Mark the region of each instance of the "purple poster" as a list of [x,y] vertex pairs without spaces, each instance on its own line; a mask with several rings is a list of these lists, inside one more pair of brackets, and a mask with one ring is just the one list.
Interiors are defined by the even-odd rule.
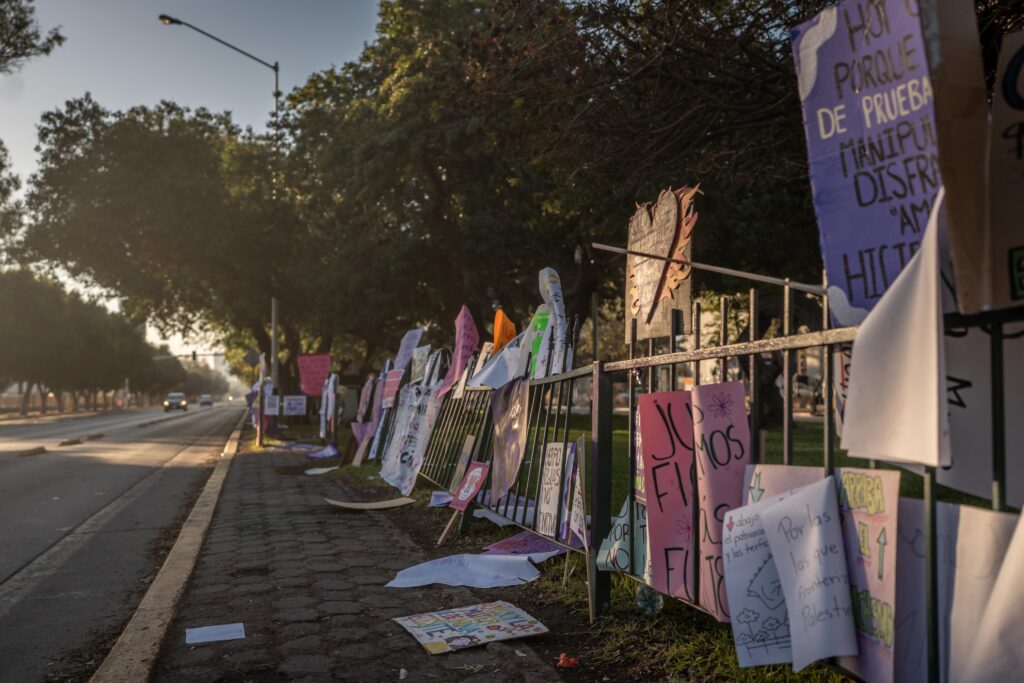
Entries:
[[460,378],[471,356],[478,348],[480,339],[478,331],[468,308],[463,305],[455,321],[456,329],[452,360],[447,373],[438,391],[438,396],[444,396]]
[[833,318],[841,325],[858,324],[879,299],[919,247],[923,231],[941,184],[935,126],[933,92],[916,3],[902,0],[843,0],[792,31],[791,37],[808,148],[810,177]]
[[498,501],[509,491],[516,479],[525,449],[528,430],[528,402],[529,380],[520,377],[493,391],[491,401],[494,433],[491,476],[492,495],[490,500]]

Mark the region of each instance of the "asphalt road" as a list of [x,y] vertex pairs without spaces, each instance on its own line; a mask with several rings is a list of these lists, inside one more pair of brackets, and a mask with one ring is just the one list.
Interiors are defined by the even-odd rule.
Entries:
[[[0,424],[0,681],[33,681],[89,677],[134,610],[161,563],[241,413],[240,404],[193,410],[169,420],[143,427],[139,424],[164,417],[162,410],[132,412],[28,424]],[[103,432],[103,438],[72,446],[54,447],[58,441]],[[17,455],[31,445],[47,445],[48,452],[35,455]]]

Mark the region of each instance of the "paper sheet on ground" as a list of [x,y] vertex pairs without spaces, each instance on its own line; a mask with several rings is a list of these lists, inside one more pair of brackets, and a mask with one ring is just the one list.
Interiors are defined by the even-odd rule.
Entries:
[[506,601],[488,603],[392,619],[404,628],[431,654],[440,654],[497,641],[517,638],[545,633],[549,630],[534,618]]
[[335,457],[339,455],[337,448],[332,444],[328,444],[327,446],[319,450],[309,453],[307,453],[305,457],[311,459],[325,459]]
[[329,504],[336,507],[352,510],[378,510],[394,508],[414,503],[414,499],[406,497],[402,497],[388,500],[364,502],[356,501],[343,501],[322,497]]
[[489,553],[483,554],[461,554],[439,558],[401,570],[387,586],[394,588],[414,587],[435,584],[488,588],[517,585],[535,580],[540,574],[532,562],[540,562],[556,554],[548,552],[531,555],[513,555]]
[[227,624],[193,628],[186,629],[186,644],[190,645],[204,643],[240,639],[245,638],[244,624],[240,623]]
[[306,470],[304,474],[312,476],[320,475],[324,474],[340,469],[340,466],[334,466],[330,467],[322,467],[310,468]]
[[433,491],[431,494],[431,498],[428,504],[429,507],[446,507],[451,501],[453,497],[453,493],[446,491]]

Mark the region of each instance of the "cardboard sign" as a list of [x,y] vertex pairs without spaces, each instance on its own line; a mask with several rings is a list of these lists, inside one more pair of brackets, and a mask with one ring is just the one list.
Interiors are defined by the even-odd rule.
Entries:
[[896,574],[900,471],[894,470],[847,468],[836,468],[834,476],[838,491],[838,500],[850,586],[855,599],[853,603],[859,656],[840,658],[841,665],[862,679],[874,683],[890,683],[894,682],[895,636]]
[[[792,31],[792,44],[807,142],[811,185],[828,283],[830,310],[839,326],[858,324],[871,310],[917,250],[942,179],[939,167],[933,91],[917,4],[893,0],[865,3],[858,0],[842,0]],[[884,78],[873,71],[875,63],[885,64]]]
[[411,362],[410,377],[410,382],[418,382],[424,379],[426,366],[431,347],[428,343],[428,345],[420,346],[414,349]]
[[471,458],[473,451],[476,439],[475,435],[467,434],[465,438],[461,452],[454,471],[452,474],[449,487],[449,491],[453,492],[462,481]]
[[694,442],[696,450],[700,517],[699,534],[700,593],[699,604],[722,622],[729,622],[729,612],[724,577],[724,563],[722,555],[722,528],[726,512],[743,504],[743,480],[746,467],[750,462],[750,433],[742,382],[723,383],[695,386],[691,393],[693,417]]
[[280,412],[280,397],[276,395],[267,394],[269,395],[264,396],[264,415],[271,416],[277,416]]
[[506,495],[516,479],[524,453],[528,431],[529,381],[519,378],[492,392],[491,401],[491,410],[494,432],[492,462],[491,489],[492,495],[491,500],[497,502]]
[[[545,451],[541,476],[536,527],[537,532],[549,537],[555,537],[560,513],[559,504],[562,498],[562,477],[566,455],[566,449],[562,443],[550,443],[545,445]],[[568,457],[570,457],[575,448],[575,444],[569,444]]]
[[459,650],[498,641],[546,633],[548,628],[523,611],[504,601],[488,603],[392,619],[404,628],[432,655]]
[[456,510],[464,512],[470,502],[474,499],[486,480],[490,465],[485,463],[477,462],[473,462],[469,467],[452,500],[448,507]]
[[785,597],[790,626],[793,669],[798,672],[815,661],[834,656],[857,655],[858,651],[851,592],[833,477],[828,477],[820,482],[804,487],[785,499],[765,508],[762,513],[762,522]]
[[516,326],[506,315],[502,309],[499,309],[495,315],[493,327],[493,353],[497,353],[509,342],[516,337]]
[[389,408],[394,406],[395,400],[405,371],[401,369],[387,371],[384,382],[382,405],[383,408]]
[[694,601],[694,560],[693,497],[691,473],[694,466],[693,423],[690,412],[690,391],[643,394],[637,400],[643,433],[642,446],[647,504],[649,547],[652,569],[652,586],[658,591],[690,601]]
[[300,376],[301,391],[308,396],[319,396],[330,371],[331,365],[331,354],[327,353],[320,354],[301,354],[296,357]]
[[306,409],[307,397],[304,395],[296,395],[292,396],[283,396],[283,410],[285,416],[301,416],[306,414]]
[[443,396],[454,387],[455,383],[462,375],[469,360],[478,347],[480,339],[478,331],[468,308],[463,304],[455,322],[455,344],[452,355],[452,359],[447,372],[438,390],[438,396]]

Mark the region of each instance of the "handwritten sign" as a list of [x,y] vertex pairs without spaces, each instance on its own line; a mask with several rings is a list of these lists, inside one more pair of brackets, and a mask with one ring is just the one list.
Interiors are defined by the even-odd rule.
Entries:
[[327,353],[320,354],[301,354],[296,357],[300,376],[301,391],[308,396],[319,396],[331,367],[331,354]]
[[[807,142],[812,194],[818,221],[833,318],[841,325],[859,324],[915,253],[942,181],[939,165],[933,91],[916,3],[889,0],[867,3],[856,0],[842,0],[792,31],[792,43]],[[874,71],[874,64],[885,64],[883,76]]]
[[791,645],[794,671],[799,671],[815,661],[832,656],[858,655],[853,607],[834,482],[831,476],[819,482],[805,487],[785,499],[765,508],[762,518],[766,538],[772,553],[786,601],[792,639]]
[[383,408],[390,408],[394,406],[395,400],[405,371],[401,369],[389,370],[384,378],[382,405]]
[[[554,537],[556,533],[560,499],[563,462],[566,450],[561,443],[550,443],[546,444],[541,479],[536,528],[537,532],[549,537]],[[570,449],[574,449],[575,444],[570,444]]]
[[521,378],[513,381],[492,392],[491,409],[493,420],[494,437],[493,442],[491,488],[493,501],[498,501],[506,495],[516,479],[523,458],[528,430],[529,382]]
[[396,445],[390,449],[383,460],[380,477],[397,488],[405,495],[409,495],[414,487],[441,405],[441,399],[435,395],[431,387],[424,387],[420,385],[409,385],[402,392],[408,392],[411,416],[405,425],[404,432],[391,442]]
[[445,376],[438,390],[438,395],[443,396],[452,389],[463,373],[470,358],[476,350],[480,340],[478,331],[468,308],[463,304],[455,322],[455,345],[453,350],[451,363]]
[[549,630],[531,616],[506,601],[488,603],[392,619],[407,630],[431,655],[454,651],[498,641],[545,633]]
[[493,353],[497,353],[507,344],[516,337],[516,329],[515,325],[507,316],[501,308],[495,314],[493,329]]
[[723,552],[728,600],[734,641],[740,667],[746,667],[790,662],[792,658],[791,648],[790,623],[780,577],[766,536],[762,520],[764,510],[787,497],[789,493],[783,493],[728,511],[723,529]]
[[571,496],[573,476],[576,470],[577,458],[584,457],[584,440],[582,435],[575,443],[569,445],[569,450],[567,455],[564,459],[562,478],[561,524],[559,530],[559,538],[568,541],[571,509]]
[[876,683],[893,683],[894,667],[897,544],[900,472],[896,470],[836,468],[835,475],[847,568],[854,600],[853,604],[859,655],[853,658],[841,658],[840,663],[862,679]]
[[405,370],[408,369],[413,358],[414,353],[424,332],[424,328],[414,328],[407,331],[403,336],[398,350],[395,357],[394,364],[395,369]]
[[[537,370],[532,377],[541,378],[545,376],[544,370],[549,368],[549,374],[557,374],[568,369],[566,352],[567,352],[566,338],[568,330],[564,301],[559,274],[552,268],[544,268],[539,273],[539,286],[544,304],[550,313],[550,322],[547,334],[551,339],[551,344],[545,337],[539,350]],[[549,360],[549,349],[551,356]]]
[[729,612],[724,579],[724,561],[722,555],[722,528],[726,512],[743,504],[743,480],[746,467],[750,460],[750,434],[743,385],[740,381],[696,386],[692,389],[694,443],[696,448],[700,519],[699,531],[700,549],[700,587],[699,604],[721,621],[729,622]]
[[306,414],[306,407],[307,397],[304,395],[295,395],[291,396],[284,396],[283,401],[284,416],[300,416]]
[[486,480],[490,466],[486,463],[474,462],[468,468],[462,481],[456,491],[455,496],[449,505],[450,508],[464,512],[469,503],[474,499]]
[[571,536],[567,540],[572,541],[571,535],[575,535],[583,544],[584,548],[589,549],[589,536],[587,526],[584,497],[581,480],[579,460],[577,462],[573,474],[573,502],[571,511],[569,528]]
[[419,346],[413,350],[410,368],[411,373],[410,378],[410,382],[418,382],[424,379],[427,360],[430,353],[431,346],[429,345]]
[[653,587],[663,593],[688,600],[694,600],[693,523],[693,493],[691,483],[691,473],[694,466],[693,423],[690,413],[690,392],[681,391],[647,394],[638,397],[638,406],[643,432],[642,440],[649,537]]
[[610,533],[601,543],[596,562],[598,569],[605,571],[623,572],[642,578],[645,583],[650,583],[651,570],[647,550],[647,507],[634,502],[630,505],[632,499],[626,498],[618,516],[612,519]]
[[999,68],[993,95],[991,134],[990,178],[991,254],[993,308],[1003,308],[1020,304],[1024,299],[1024,222],[1020,218],[1024,213],[1024,76],[1024,32],[1004,35],[1000,53]]
[[280,414],[280,397],[277,395],[269,394],[264,397],[264,415],[271,416],[276,416]]

